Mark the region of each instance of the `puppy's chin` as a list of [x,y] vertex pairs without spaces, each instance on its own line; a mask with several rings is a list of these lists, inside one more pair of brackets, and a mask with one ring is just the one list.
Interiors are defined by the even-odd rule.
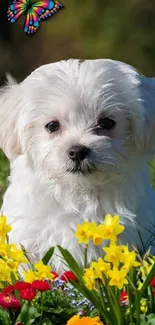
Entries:
[[51,182],[53,183],[54,187],[58,185],[59,186],[66,191],[66,189],[71,190],[87,190],[94,189],[94,191],[96,187],[99,187],[104,186],[110,182],[120,178],[120,175],[116,174],[111,174],[105,171],[97,170],[92,169],[94,170],[90,171],[73,171],[67,170],[67,171],[60,175],[60,174],[54,177],[53,180],[51,177]]

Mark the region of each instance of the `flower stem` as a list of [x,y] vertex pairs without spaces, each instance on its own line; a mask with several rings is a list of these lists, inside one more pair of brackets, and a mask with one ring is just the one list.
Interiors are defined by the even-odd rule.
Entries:
[[136,317],[137,325],[140,325],[140,295],[138,291],[137,290],[136,297]]
[[87,252],[88,246],[87,244],[84,250],[84,268],[87,268]]
[[137,290],[137,289],[133,283],[129,276],[127,276],[127,279],[134,291],[135,293]]
[[124,316],[121,310],[120,304],[118,303],[117,298],[114,292],[113,293],[113,289],[112,287],[111,289],[109,285],[109,289],[111,295],[113,299],[114,304],[117,310],[116,316],[118,324],[119,325],[123,325],[124,323],[124,319],[123,315]]
[[42,291],[41,293],[41,313],[39,323],[38,325],[42,325],[43,309],[43,302]]
[[115,305],[111,296],[109,293],[108,289],[106,288],[106,284],[104,287],[104,291],[107,301],[107,307],[109,304],[110,308],[109,306],[110,309],[109,318],[111,318],[111,323],[109,324],[114,324],[114,322],[116,322],[117,315],[116,317],[117,312],[115,308]]
[[150,312],[152,312],[153,314],[154,308],[154,300],[153,291],[151,286],[148,286],[148,295],[150,304],[149,309],[150,307]]
[[128,299],[129,303],[130,317],[130,324],[133,325],[134,325],[133,317],[133,313],[132,300],[132,293],[130,285],[128,285]]
[[107,310],[107,306],[105,302],[104,297],[105,295],[104,294],[102,285],[100,279],[98,280],[99,290],[101,301],[103,308],[107,314],[108,322],[110,322],[111,325],[111,319],[109,319],[109,315],[110,316],[108,311]]

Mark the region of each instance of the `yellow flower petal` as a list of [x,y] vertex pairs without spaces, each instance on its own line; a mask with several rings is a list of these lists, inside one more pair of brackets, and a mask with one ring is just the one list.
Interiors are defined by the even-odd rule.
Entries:
[[89,226],[90,228],[90,223],[87,221],[85,221],[82,225],[78,224],[77,225],[77,230],[75,234],[75,236],[78,240],[78,242],[79,244],[83,243],[88,244],[89,240],[91,234],[90,233]]
[[39,278],[34,271],[30,270],[26,271],[28,272],[23,272],[24,276],[25,283],[26,282],[27,282],[31,283],[36,280],[39,280]]
[[41,279],[47,279],[45,278],[52,280],[54,276],[53,275],[51,272],[51,266],[47,265],[43,265],[45,264],[41,261],[37,262],[39,263],[34,264],[34,268],[35,266],[37,276]]
[[111,242],[109,247],[103,247],[103,249],[106,253],[105,258],[104,256],[104,260],[110,262],[114,264],[112,265],[118,266],[120,263],[121,258],[122,254],[123,246],[118,246],[113,242]]
[[6,216],[1,216],[0,219],[0,242],[5,242],[6,238],[6,234],[11,231],[12,227],[8,224],[7,225],[7,220]]
[[109,285],[114,286],[115,286],[121,290],[125,284],[128,284],[128,280],[124,277],[128,274],[127,273],[125,270],[118,270],[115,266],[112,271],[111,269],[108,273],[107,273],[110,278],[111,278],[109,282]]

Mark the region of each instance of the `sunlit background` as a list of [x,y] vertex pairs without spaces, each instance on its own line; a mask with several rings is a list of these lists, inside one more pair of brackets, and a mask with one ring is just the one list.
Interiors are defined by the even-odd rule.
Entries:
[[[33,35],[27,36],[23,31],[24,16],[19,19],[14,25],[7,22],[6,14],[7,8],[11,1],[7,0],[3,0],[0,7],[0,84],[2,85],[5,81],[5,73],[10,72],[19,82],[25,78],[32,70],[43,64],[69,58],[110,58],[126,62],[137,68],[141,73],[151,77],[155,76],[155,0],[61,0],[65,7],[61,10],[53,17],[41,23],[39,30]],[[9,165],[5,157],[0,152],[0,203],[7,183],[7,176],[9,172]]]

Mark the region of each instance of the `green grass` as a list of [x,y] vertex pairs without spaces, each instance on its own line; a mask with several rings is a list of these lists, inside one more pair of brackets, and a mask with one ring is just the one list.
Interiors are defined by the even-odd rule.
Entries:
[[3,196],[3,195],[7,187],[8,180],[7,179],[9,175],[9,162],[5,155],[4,155],[2,151],[0,151],[0,205],[1,207]]

